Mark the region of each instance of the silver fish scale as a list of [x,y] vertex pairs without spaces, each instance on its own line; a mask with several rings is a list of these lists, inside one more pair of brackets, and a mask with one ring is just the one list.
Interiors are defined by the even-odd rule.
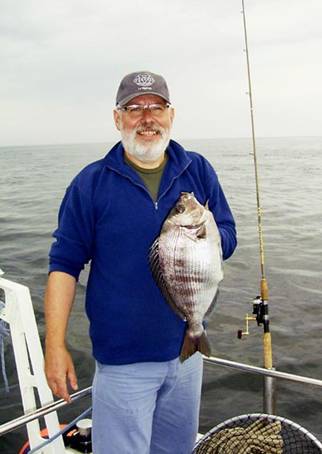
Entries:
[[186,318],[192,331],[202,329],[200,325],[212,302],[217,291],[218,285],[222,278],[222,269],[220,252],[218,246],[218,233],[212,217],[211,213],[209,212],[213,222],[208,222],[206,229],[206,238],[197,238],[197,230],[174,225],[172,228],[160,235],[159,241],[160,265],[168,291],[179,310]]
[[193,193],[183,192],[170,212],[163,225],[159,236],[154,242],[150,251],[149,258],[152,274],[165,298],[176,314],[188,322],[180,354],[180,360],[184,361],[197,351],[208,356],[211,354],[211,348],[202,323],[204,318],[210,314],[214,307],[219,283],[223,278],[222,256],[220,235],[212,213],[196,199]]

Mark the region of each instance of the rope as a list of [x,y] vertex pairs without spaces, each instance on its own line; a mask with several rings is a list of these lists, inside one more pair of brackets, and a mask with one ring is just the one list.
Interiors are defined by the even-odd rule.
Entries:
[[225,421],[216,426],[203,436],[197,443],[192,454],[291,454],[321,454],[322,450],[322,444],[313,434],[298,424],[285,418],[277,416],[265,414],[248,414],[235,417]]
[[232,428],[227,428],[218,432],[208,441],[207,451],[201,450],[196,451],[202,453],[219,453],[231,454],[242,453],[253,453],[264,454],[269,452],[271,454],[283,454],[283,440],[280,434],[281,430],[281,422],[277,421],[267,424],[265,420],[257,420],[247,427],[236,426]]

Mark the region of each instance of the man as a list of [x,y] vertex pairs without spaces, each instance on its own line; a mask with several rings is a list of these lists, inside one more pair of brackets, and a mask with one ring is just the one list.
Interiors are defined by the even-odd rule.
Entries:
[[234,221],[214,170],[204,158],[196,153],[186,152],[179,144],[169,139],[175,110],[171,107],[167,85],[162,76],[148,72],[136,72],[124,77],[118,90],[114,115],[115,125],[121,134],[122,142],[116,144],[104,158],[89,165],[78,174],[67,190],[59,214],[59,225],[54,234],[56,241],[50,250],[50,273],[45,297],[46,333],[46,373],[49,385],[55,395],[70,401],[67,385],[77,390],[77,379],[71,357],[65,346],[65,334],[79,274],[85,263],[91,261],[91,269],[87,286],[86,309],[90,322],[90,334],[97,366],[93,384],[93,446],[95,454],[188,454],[192,451],[197,431],[202,375],[202,358],[198,352],[182,364],[178,359],[185,331],[185,324],[166,303],[150,272],[148,259],[149,249],[160,232],[162,224],[182,191],[193,192],[201,203],[208,201],[220,231],[224,258],[229,258],[236,246],[236,234]]

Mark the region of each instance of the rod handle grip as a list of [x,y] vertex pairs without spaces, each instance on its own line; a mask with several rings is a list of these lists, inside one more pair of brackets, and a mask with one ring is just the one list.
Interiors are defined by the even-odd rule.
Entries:
[[269,332],[265,333],[264,332],[263,338],[264,358],[264,367],[267,369],[272,369],[273,365],[272,356],[272,352],[271,333]]
[[262,278],[261,281],[260,285],[261,291],[261,295],[262,301],[268,301],[269,297],[268,284],[266,278]]

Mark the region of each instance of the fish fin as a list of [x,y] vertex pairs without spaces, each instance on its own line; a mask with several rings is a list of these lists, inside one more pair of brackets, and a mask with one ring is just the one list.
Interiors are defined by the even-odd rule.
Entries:
[[203,224],[197,231],[196,235],[198,239],[205,238],[206,238],[206,232],[207,232],[205,224]]
[[197,347],[195,341],[195,339],[193,338],[186,332],[180,354],[180,362],[182,363],[195,353],[197,351]]
[[205,331],[204,330],[200,337],[196,338],[193,338],[186,332],[183,344],[180,354],[180,361],[183,362],[191,356],[197,351],[206,356],[211,357],[211,349],[209,341]]
[[217,288],[215,295],[204,317],[205,318],[209,318],[209,317],[213,311],[217,301],[219,293],[219,288]]
[[159,257],[159,239],[157,238],[152,245],[150,251],[149,258],[150,266],[153,277],[167,302],[172,309],[182,320],[186,321],[185,315],[179,310],[174,301],[168,289],[161,269]]

